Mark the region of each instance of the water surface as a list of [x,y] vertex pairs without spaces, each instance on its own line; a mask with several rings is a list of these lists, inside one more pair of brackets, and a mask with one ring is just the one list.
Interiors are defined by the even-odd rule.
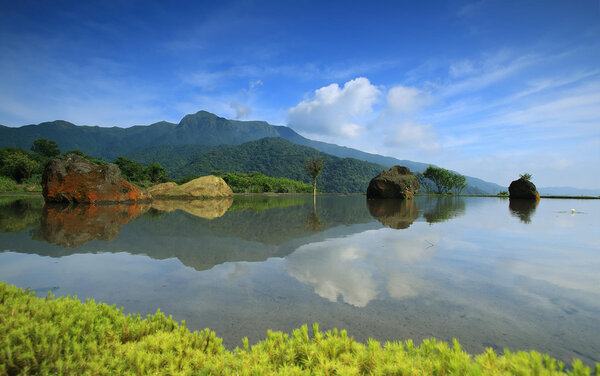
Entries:
[[434,337],[448,342],[457,337],[468,352],[481,353],[485,348],[542,351],[567,362],[576,356],[588,364],[600,361],[600,236],[597,231],[600,220],[599,200],[541,200],[539,204],[496,198],[436,198],[418,197],[413,201],[373,201],[360,197],[319,196],[315,208],[311,197],[293,196],[279,197],[237,196],[232,200],[186,203],[162,202],[151,205],[83,207],[44,206],[43,201],[0,199],[0,279],[43,295],[50,291],[56,295],[75,295],[125,307],[125,312],[152,314],[159,308],[193,329],[212,328],[230,348],[241,345],[241,338],[247,335],[252,343],[265,337],[267,329],[290,331],[305,323],[319,322],[322,328],[344,328],[359,341],[371,337],[383,341]]

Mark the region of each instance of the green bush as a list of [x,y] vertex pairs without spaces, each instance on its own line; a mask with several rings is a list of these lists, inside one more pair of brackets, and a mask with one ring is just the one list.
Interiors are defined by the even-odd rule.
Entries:
[[[490,349],[474,358],[462,350],[456,339],[451,346],[431,338],[418,347],[412,341],[380,343],[371,339],[365,344],[357,343],[345,330],[321,332],[315,323],[311,337],[306,325],[290,334],[268,331],[266,339],[250,347],[247,338],[242,339],[242,347],[229,352],[223,347],[221,339],[208,329],[193,333],[159,311],[143,320],[139,315],[124,315],[120,309],[90,300],[82,303],[74,298],[55,298],[50,294],[42,299],[35,298],[34,293],[0,282],[0,375],[33,374],[155,374],[264,375],[268,374],[291,375],[334,374],[351,375],[368,374],[427,375],[565,375],[563,363],[534,351],[513,353],[506,351],[500,356]],[[580,360],[574,360],[569,375],[590,375],[590,369],[582,364]],[[600,365],[596,365],[596,375],[600,370]]]
[[309,184],[286,178],[278,178],[270,177],[260,173],[252,173],[248,174],[242,173],[227,173],[220,175],[235,193],[263,193],[267,192],[280,193],[312,193],[312,186]]

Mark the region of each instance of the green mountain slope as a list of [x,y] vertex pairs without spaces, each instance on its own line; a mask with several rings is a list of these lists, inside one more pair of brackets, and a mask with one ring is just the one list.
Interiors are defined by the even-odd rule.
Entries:
[[[324,167],[318,179],[318,185],[324,192],[347,193],[362,193],[366,191],[369,181],[383,170],[383,166],[351,158],[338,158],[305,146],[297,145],[281,138],[265,138],[235,146],[201,147],[195,145],[155,147],[129,154],[128,157],[141,163],[145,163],[151,160],[156,161],[171,171],[173,178],[195,175],[204,175],[216,170],[227,172],[259,172],[268,176],[279,177],[284,177],[311,183],[310,179],[304,169],[304,163],[312,158],[320,158],[324,163]],[[197,154],[186,164],[182,162],[183,158],[179,159],[180,156],[191,156]]]
[[[281,137],[295,144],[306,146],[339,158],[352,158],[388,167],[398,164],[408,167],[415,172],[423,171],[429,164],[405,160],[363,152],[355,149],[308,139],[300,135],[290,128],[283,126],[275,126],[263,121],[238,121],[225,119],[205,111],[200,111],[194,114],[187,115],[177,124],[162,121],[146,126],[140,125],[127,128],[114,127],[80,126],[61,120],[16,128],[0,126],[0,147],[15,146],[28,150],[35,139],[44,138],[56,141],[62,151],[78,149],[89,155],[111,161],[117,157],[144,151],[137,159],[144,163],[161,162],[169,171],[179,171],[193,159],[195,155],[206,150],[208,146],[227,145],[238,145],[243,143],[268,137]],[[463,192],[472,194],[487,193],[494,194],[508,188],[467,176],[468,188]],[[148,150],[163,154],[154,156]],[[173,154],[174,150],[181,154]],[[165,159],[165,155],[173,157]]]

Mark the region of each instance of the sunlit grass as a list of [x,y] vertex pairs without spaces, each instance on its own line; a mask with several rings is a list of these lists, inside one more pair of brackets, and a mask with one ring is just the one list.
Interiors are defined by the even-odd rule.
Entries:
[[[548,356],[533,352],[525,352],[497,354],[491,349],[478,356],[472,356],[463,351],[457,339],[450,344],[430,339],[417,346],[412,341],[380,343],[371,339],[365,344],[357,343],[345,330],[321,332],[315,323],[311,335],[306,325],[289,334],[269,331],[265,340],[250,347],[247,337],[242,339],[242,347],[229,352],[224,348],[221,339],[208,329],[198,332],[190,332],[183,322],[179,324],[159,311],[143,319],[138,315],[124,315],[120,309],[90,300],[83,303],[74,298],[54,298],[51,294],[40,300],[31,292],[0,282],[0,375],[33,374],[159,374],[262,375],[269,374],[292,375],[356,375],[361,374],[390,375],[589,375],[591,370],[576,359],[566,372],[564,364]],[[596,365],[595,375],[600,374],[600,365]]]

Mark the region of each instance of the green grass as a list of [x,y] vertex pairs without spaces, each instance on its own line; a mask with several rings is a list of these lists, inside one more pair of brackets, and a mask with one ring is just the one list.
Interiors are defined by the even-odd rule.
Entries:
[[[90,300],[83,303],[74,298],[54,298],[51,294],[42,299],[35,298],[34,293],[0,282],[0,375],[55,374],[107,374],[140,375],[156,374],[209,375],[357,375],[361,374],[392,375],[589,375],[591,370],[575,359],[567,372],[561,362],[533,351],[513,353],[506,351],[500,356],[490,349],[478,356],[472,356],[463,351],[456,339],[451,345],[431,339],[418,346],[411,341],[380,343],[371,339],[365,344],[355,342],[345,330],[321,332],[315,323],[311,336],[306,325],[290,334],[269,331],[265,340],[250,347],[247,338],[242,339],[242,347],[229,352],[223,347],[221,339],[208,329],[193,333],[159,311],[143,319],[138,315],[124,315],[120,309]],[[596,365],[595,375],[600,374],[600,365]]]

